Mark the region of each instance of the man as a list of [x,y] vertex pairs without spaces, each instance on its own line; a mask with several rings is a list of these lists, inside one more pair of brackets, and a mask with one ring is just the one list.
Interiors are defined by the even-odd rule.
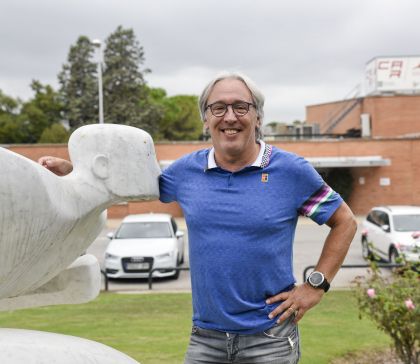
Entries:
[[[160,177],[160,199],[164,202],[177,201],[182,207],[189,232],[190,260],[193,302],[193,328],[185,363],[297,363],[300,355],[297,323],[307,311],[320,301],[343,261],[356,230],[355,219],[349,208],[304,159],[266,144],[259,137],[262,122],[264,97],[246,76],[236,73],[222,74],[210,82],[200,97],[200,112],[211,137],[213,148],[192,153],[174,162]],[[292,266],[292,248],[296,225],[299,214],[307,215],[319,224],[326,224],[331,228],[315,270],[309,282],[296,286]],[[59,171],[69,168],[52,159],[48,168]]]

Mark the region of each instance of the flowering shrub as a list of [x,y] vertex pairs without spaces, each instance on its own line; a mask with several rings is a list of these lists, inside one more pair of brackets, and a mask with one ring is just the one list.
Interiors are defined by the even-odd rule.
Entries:
[[379,329],[383,331],[391,337],[394,349],[399,358],[406,364],[419,364],[420,356],[420,288],[419,273],[407,267],[395,270],[389,278],[384,278],[379,269],[372,262],[370,273],[368,277],[357,277],[355,289],[360,313],[359,317],[366,316],[374,321]]

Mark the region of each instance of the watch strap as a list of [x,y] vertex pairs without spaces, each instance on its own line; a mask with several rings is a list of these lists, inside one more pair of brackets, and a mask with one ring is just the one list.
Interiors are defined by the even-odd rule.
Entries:
[[324,281],[317,287],[320,288],[324,290],[324,292],[328,292],[329,288],[330,288],[330,284],[324,276]]
[[[326,291],[327,293],[330,288],[330,284],[323,273],[317,271],[313,271],[308,277],[306,280],[307,283],[312,287],[316,289],[323,289],[325,293]],[[315,285],[311,283],[310,278],[310,276],[314,273],[318,273],[322,275],[323,279],[323,280],[319,285]]]

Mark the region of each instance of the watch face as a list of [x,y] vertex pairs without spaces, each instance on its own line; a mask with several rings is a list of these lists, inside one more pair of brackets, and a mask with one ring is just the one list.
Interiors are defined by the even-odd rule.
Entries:
[[316,286],[320,285],[323,281],[324,279],[323,275],[319,272],[313,272],[309,277],[310,283],[315,286]]

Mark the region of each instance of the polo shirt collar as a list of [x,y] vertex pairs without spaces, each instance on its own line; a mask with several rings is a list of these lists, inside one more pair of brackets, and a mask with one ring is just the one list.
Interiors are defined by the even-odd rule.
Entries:
[[[256,160],[250,165],[256,167],[263,168],[268,165],[269,159],[271,152],[271,146],[265,144],[265,142],[261,140],[257,140],[260,145],[260,150]],[[212,147],[209,152],[208,157],[207,166],[206,170],[215,169],[213,168],[218,168],[218,167],[215,160],[215,154],[214,147]]]

